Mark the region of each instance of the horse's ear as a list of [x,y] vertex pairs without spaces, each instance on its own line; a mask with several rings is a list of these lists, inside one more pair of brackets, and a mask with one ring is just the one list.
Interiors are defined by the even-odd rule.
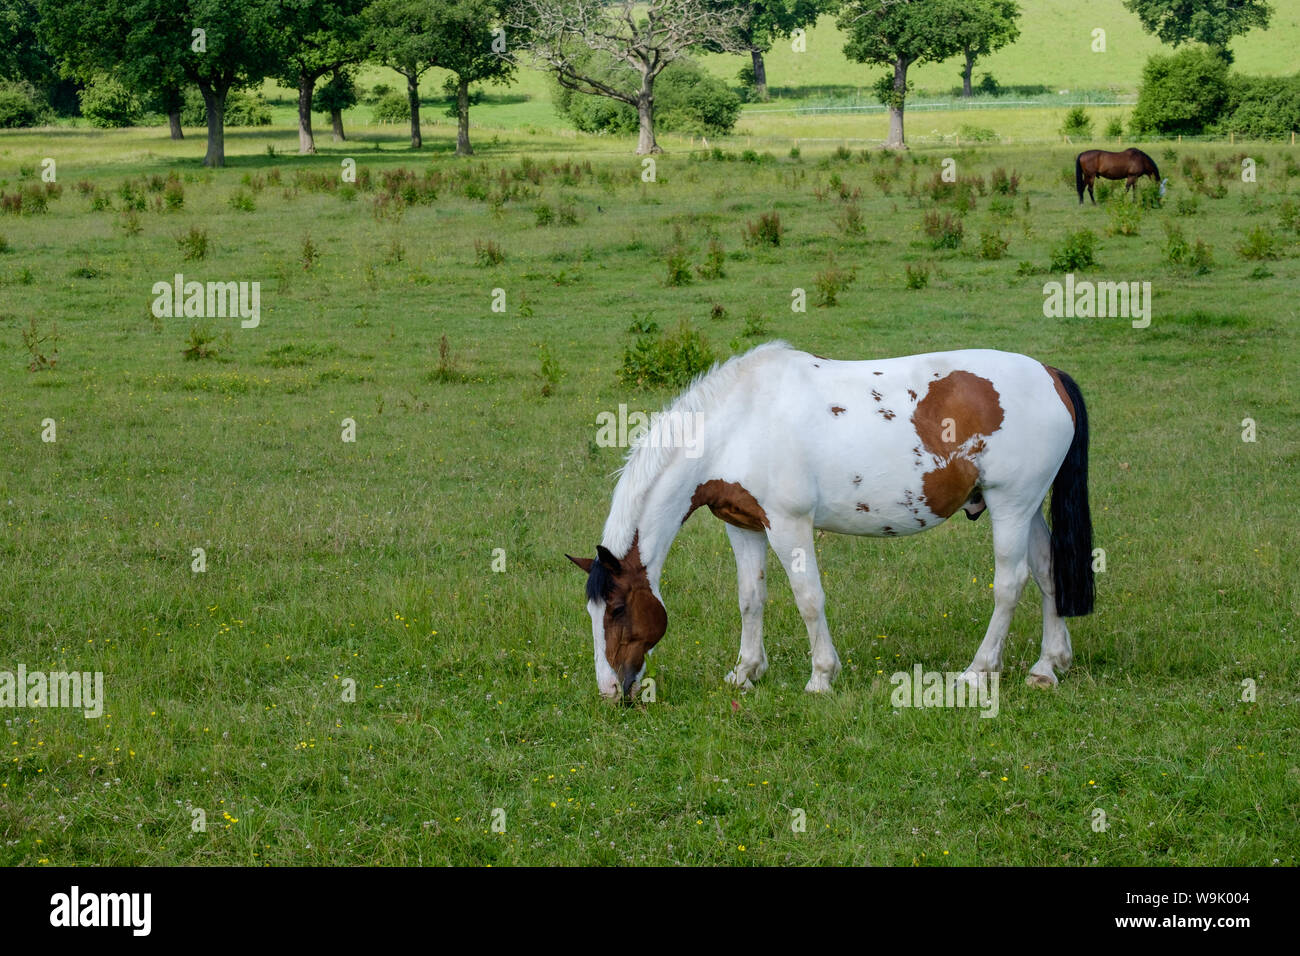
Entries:
[[594,563],[594,559],[588,558],[577,558],[566,554],[565,556],[585,573],[589,573],[591,568]]
[[597,550],[598,557],[602,565],[613,574],[617,576],[622,572],[620,561],[602,545],[598,545]]

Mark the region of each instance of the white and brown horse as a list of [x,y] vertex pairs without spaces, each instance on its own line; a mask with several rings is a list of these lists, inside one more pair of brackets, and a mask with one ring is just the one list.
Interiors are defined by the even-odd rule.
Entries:
[[[718,365],[677,399],[634,446],[621,473],[596,558],[569,558],[586,573],[597,680],[602,695],[629,699],[644,672],[646,655],[665,634],[668,620],[658,587],[667,553],[683,522],[703,505],[724,521],[736,557],[742,629],[738,661],[726,680],[745,689],[768,668],[762,633],[767,548],[770,543],[786,571],[811,642],[812,672],[806,691],[827,691],[841,667],[828,630],[814,544],[815,530],[890,538],[935,528],[960,509],[973,519],[987,508],[993,521],[995,610],[965,678],[998,671],[1011,616],[1031,573],[1042,593],[1042,653],[1026,680],[1050,687],[1073,660],[1065,617],[1090,613],[1093,605],[1091,526],[1087,495],[1087,416],[1081,392],[1070,376],[1024,355],[988,350],[965,350],[868,361],[838,361],[815,356],[775,341]],[[691,448],[673,438],[685,416],[698,416],[703,426]],[[1041,507],[1050,488],[1052,525],[1050,531]]]

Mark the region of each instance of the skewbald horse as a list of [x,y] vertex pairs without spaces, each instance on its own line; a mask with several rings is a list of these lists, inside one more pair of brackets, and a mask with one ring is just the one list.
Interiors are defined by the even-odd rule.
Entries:
[[[1093,606],[1092,542],[1087,490],[1088,420],[1082,394],[1069,375],[1023,355],[990,350],[965,350],[868,361],[824,359],[773,341],[731,359],[696,381],[637,439],[618,480],[596,558],[569,558],[585,572],[598,688],[603,695],[631,700],[645,669],[645,656],[665,635],[668,618],[658,586],[668,550],[686,518],[703,506],[724,522],[736,559],[742,628],[737,664],[725,679],[734,686],[749,689],[768,667],[762,636],[767,546],[772,546],[787,574],[810,641],[812,666],[807,692],[828,691],[841,666],[827,626],[814,542],[815,530],[880,537],[904,536],[935,528],[961,509],[974,520],[987,508],[993,521],[995,607],[984,638],[963,678],[973,684],[982,673],[1000,672],[1003,643],[1024,585],[1031,574],[1042,594],[1042,651],[1026,682],[1050,688],[1073,660],[1065,617],[1088,614]],[[703,424],[692,449],[674,440],[673,425],[689,414]],[[1051,530],[1041,508],[1050,488]]]
[[1085,187],[1095,206],[1096,202],[1092,184],[1097,176],[1111,180],[1126,179],[1126,192],[1135,187],[1137,180],[1143,176],[1149,175],[1160,184],[1161,196],[1165,194],[1165,182],[1161,181],[1157,165],[1151,157],[1139,149],[1131,148],[1120,152],[1092,150],[1082,152],[1075,158],[1076,186],[1081,206]]

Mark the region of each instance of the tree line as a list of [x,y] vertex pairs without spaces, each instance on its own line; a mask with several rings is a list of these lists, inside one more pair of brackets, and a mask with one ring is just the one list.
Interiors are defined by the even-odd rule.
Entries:
[[[273,78],[297,91],[300,154],[314,152],[313,101],[330,109],[336,134],[341,135],[341,110],[355,102],[351,78],[361,63],[382,63],[406,79],[413,149],[422,146],[419,84],[424,74],[437,67],[447,71],[446,92],[456,105],[458,155],[470,154],[469,111],[475,98],[470,85],[512,82],[521,62],[545,69],[566,91],[623,102],[637,111],[637,154],[660,151],[655,138],[655,82],[671,64],[697,52],[729,52],[749,57],[756,96],[767,98],[766,54],[776,41],[811,27],[822,14],[835,15],[848,59],[887,70],[874,87],[890,116],[888,147],[904,147],[903,120],[911,66],[961,57],[964,95],[970,95],[974,63],[1019,38],[1020,8],[1013,0],[436,0],[0,0],[0,80],[28,82],[66,100],[68,89],[108,74],[169,117],[172,138],[183,138],[180,116],[186,88],[202,95],[207,126],[206,166],[223,166],[225,111],[230,94]],[[1271,9],[1264,0],[1124,0],[1148,30],[1169,44],[1202,42],[1227,59],[1231,37],[1267,25]]]

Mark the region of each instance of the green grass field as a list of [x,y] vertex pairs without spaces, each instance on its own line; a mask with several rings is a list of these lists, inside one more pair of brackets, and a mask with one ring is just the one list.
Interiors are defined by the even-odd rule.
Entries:
[[[27,195],[23,211],[0,214],[0,669],[103,671],[107,702],[99,720],[64,709],[1,709],[0,865],[461,864],[1296,865],[1297,859],[1297,569],[1297,300],[1300,283],[1300,154],[1284,144],[1145,144],[1171,182],[1162,208],[1077,205],[1070,145],[1018,143],[1055,137],[1056,110],[989,110],[970,120],[1018,141],[984,148],[924,145],[967,121],[953,113],[909,115],[910,154],[833,150],[843,139],[870,138],[881,117],[753,116],[713,154],[670,136],[650,184],[628,141],[564,135],[536,77],[475,110],[476,158],[453,159],[454,127],[430,107],[425,152],[408,151],[401,128],[368,126],[364,107],[349,115],[349,140],[301,158],[287,106],[271,129],[227,131],[228,169],[201,169],[202,137],[171,143],[164,128],[107,132],[71,127],[0,134],[0,191]],[[623,355],[643,322],[702,331],[719,360],[775,337],[820,354],[852,359],[981,346],[1025,352],[1073,374],[1090,404],[1093,531],[1107,558],[1094,615],[1071,622],[1076,664],[1050,693],[1022,683],[1040,648],[1039,594],[1029,585],[1008,638],[999,712],[892,708],[892,672],[964,668],[992,612],[990,522],[958,520],[907,541],[819,537],[828,619],[845,668],[832,695],[809,697],[807,633],[775,561],[764,628],[771,670],[743,696],[722,683],[739,646],[734,563],[721,524],[703,511],[684,526],[663,576],[670,626],[652,664],[659,700],[625,709],[597,698],[582,577],[563,554],[594,554],[623,452],[596,444],[599,412],[659,408],[676,390],[636,391],[617,382]],[[1095,265],[1074,270],[1082,279],[1151,282],[1153,319],[1043,317],[1053,250],[1081,228],[1099,237]],[[185,279],[260,282],[261,324],[243,329],[238,318],[155,318],[153,285]],[[943,159],[980,181],[970,210],[930,195]],[[711,240],[725,249],[725,276],[668,286],[670,255],[702,265]],[[1132,88],[1148,41],[1121,24],[1110,40],[1136,57],[1091,85]],[[842,82],[832,56],[810,53],[808,76],[788,81],[774,56],[771,81],[800,90]],[[1086,9],[1054,2],[1034,5],[1081,29],[1125,14],[1114,0]],[[1239,66],[1262,71],[1290,48],[1273,33],[1237,44]],[[834,308],[811,306],[818,275],[834,266],[856,274]],[[1171,263],[1168,227],[1210,247],[1206,269]],[[786,230],[779,248],[745,245],[746,224],[775,211]],[[934,211],[963,223],[959,248],[935,249],[922,223]],[[1002,83],[1039,81],[1033,56],[991,65]],[[1081,83],[1088,56],[1061,51],[1051,83]],[[1020,177],[1012,196],[989,188],[998,167]],[[1298,5],[1278,2],[1277,27],[1294,26]],[[40,184],[42,159],[57,160],[57,188]],[[810,290],[807,313],[789,309],[795,287]],[[345,158],[357,161],[358,184],[339,182]],[[949,66],[917,84],[955,84]],[[1242,182],[1241,158],[1256,161],[1257,182]]]

